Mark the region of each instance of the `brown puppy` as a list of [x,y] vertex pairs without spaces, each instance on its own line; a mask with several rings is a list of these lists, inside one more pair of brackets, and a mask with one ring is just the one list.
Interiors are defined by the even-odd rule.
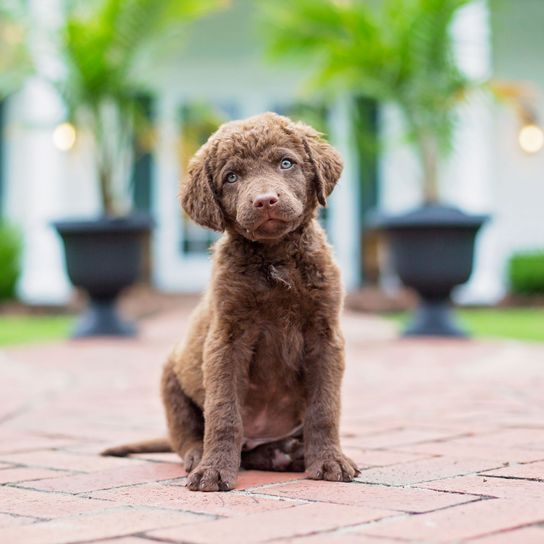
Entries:
[[305,470],[310,478],[349,482],[359,472],[355,464],[341,452],[339,441],[340,390],[344,366],[344,344],[339,322],[343,296],[339,274],[324,234],[315,217],[318,204],[324,205],[340,176],[343,164],[338,153],[311,127],[268,112],[242,121],[225,123],[196,154],[189,166],[189,177],[181,192],[182,205],[193,221],[224,233],[213,250],[213,273],[210,287],[195,311],[186,339],[175,347],[163,371],[162,392],[170,439],[111,448],[104,454],[119,455],[145,451],[176,451],[183,459],[188,475],[187,485],[191,490],[212,491],[233,489],[240,466],[269,470]]

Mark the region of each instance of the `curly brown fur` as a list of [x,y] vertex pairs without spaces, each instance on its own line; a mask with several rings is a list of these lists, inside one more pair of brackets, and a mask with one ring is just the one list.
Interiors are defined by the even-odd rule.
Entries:
[[359,472],[355,464],[340,451],[339,439],[340,389],[344,366],[344,343],[339,323],[343,297],[340,276],[324,234],[315,217],[319,203],[324,205],[340,176],[343,164],[338,153],[311,127],[268,112],[250,119],[224,124],[197,153],[190,164],[188,181],[181,188],[182,207],[197,224],[225,232],[213,249],[213,270],[210,286],[194,313],[187,337],[175,347],[163,372],[162,391],[172,449],[182,456],[189,474],[186,485],[192,490],[211,491],[233,489],[240,466],[272,470],[305,470],[310,478],[349,482]]

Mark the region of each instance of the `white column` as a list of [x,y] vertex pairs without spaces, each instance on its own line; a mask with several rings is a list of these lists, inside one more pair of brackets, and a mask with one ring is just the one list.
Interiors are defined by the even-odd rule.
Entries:
[[27,84],[24,90],[10,101],[7,116],[6,212],[8,219],[21,229],[23,237],[22,276],[18,285],[18,294],[23,301],[31,303],[50,304],[62,303],[67,300],[70,290],[63,267],[62,250],[50,223],[60,213],[62,164],[52,144],[50,126],[58,113],[58,105],[40,80],[33,80]]
[[[442,193],[447,201],[454,203],[469,213],[492,214],[496,207],[492,170],[493,158],[493,141],[492,136],[494,128],[492,106],[492,98],[476,93],[468,102],[460,107],[461,121],[456,133],[453,156],[443,180]],[[467,6],[460,12],[453,29],[455,39],[457,56],[461,69],[470,77],[477,81],[484,81],[491,76],[492,63],[490,17],[487,1],[481,0]],[[492,303],[497,301],[503,293],[502,279],[498,273],[500,267],[494,247],[495,230],[492,221],[483,227],[476,241],[474,270],[470,282],[457,290],[454,297],[459,303]]]
[[344,170],[340,180],[328,201],[330,221],[329,226],[329,235],[338,262],[342,272],[344,284],[347,290],[355,289],[359,284],[361,275],[360,264],[360,240],[361,228],[359,183],[355,161],[355,155],[352,137],[352,127],[350,111],[350,101],[345,97],[336,102],[329,117],[331,132],[331,142],[342,154],[344,161]]

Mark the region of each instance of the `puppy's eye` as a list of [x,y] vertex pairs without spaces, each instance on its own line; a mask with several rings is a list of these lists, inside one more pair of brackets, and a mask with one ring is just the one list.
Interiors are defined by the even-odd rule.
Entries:
[[290,159],[289,158],[285,158],[281,160],[280,167],[282,169],[287,170],[293,167],[294,166],[294,162]]
[[238,175],[233,172],[229,172],[226,176],[225,180],[226,180],[227,183],[235,183],[238,179]]

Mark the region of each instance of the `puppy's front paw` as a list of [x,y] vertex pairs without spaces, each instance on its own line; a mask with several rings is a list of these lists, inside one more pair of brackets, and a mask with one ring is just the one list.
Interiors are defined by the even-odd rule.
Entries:
[[234,487],[236,479],[236,473],[227,469],[215,468],[209,465],[200,465],[188,475],[186,486],[191,490],[196,491],[212,492],[215,491],[230,491]]
[[201,444],[195,446],[188,449],[184,455],[183,458],[184,467],[187,473],[191,473],[197,467],[200,462],[202,458],[203,453],[203,449]]
[[306,471],[309,478],[317,480],[339,481],[348,482],[352,481],[360,472],[356,464],[350,459],[342,453],[325,455],[312,462],[308,467]]

